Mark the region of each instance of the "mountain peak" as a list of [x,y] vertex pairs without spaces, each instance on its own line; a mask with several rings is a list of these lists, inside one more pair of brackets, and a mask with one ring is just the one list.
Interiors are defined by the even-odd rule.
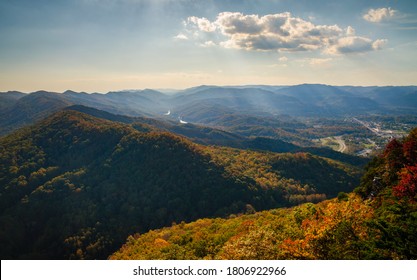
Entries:
[[71,90],[67,90],[62,93],[64,94],[77,94],[79,93]]

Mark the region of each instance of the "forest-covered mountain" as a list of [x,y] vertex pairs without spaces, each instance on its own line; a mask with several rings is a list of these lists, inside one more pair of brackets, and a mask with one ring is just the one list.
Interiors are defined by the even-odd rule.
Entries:
[[[359,182],[360,170],[344,163],[306,153],[284,154],[237,149],[229,147],[202,146],[146,123],[101,111],[93,111],[113,121],[103,119],[73,110],[63,110],[52,115],[33,126],[27,127],[0,138],[0,225],[0,250],[2,259],[32,259],[105,258],[121,246],[129,234],[146,231],[169,225],[174,222],[190,221],[205,217],[226,217],[230,215],[299,204],[303,202],[315,202],[335,196],[341,191],[351,191]],[[29,95],[16,100],[14,107],[25,98],[34,98]],[[49,93],[38,93],[42,96],[49,96]]]
[[189,224],[183,223],[143,234],[130,236],[124,246],[112,255],[110,259],[417,259],[417,129],[415,129],[404,139],[391,141],[380,156],[376,157],[369,165],[359,187],[352,194],[340,193],[337,198],[316,204],[309,203],[289,209],[277,209],[226,219],[202,219]]
[[[143,117],[132,117],[112,114],[108,112],[80,105],[74,105],[63,109],[68,110],[73,110],[91,115],[92,116],[112,121],[116,121],[132,125],[136,129],[143,132],[148,132],[152,131],[159,132],[169,132],[183,136],[196,143],[206,145],[210,145],[225,146],[234,148],[269,151],[279,153],[292,152],[290,153],[305,152],[343,162],[347,164],[362,167],[368,162],[368,159],[341,153],[325,147],[298,146],[271,136],[253,136],[252,128],[262,129],[263,125],[272,127],[274,126],[289,127],[299,126],[306,129],[306,126],[302,124],[297,124],[292,121],[287,123],[270,119],[247,116],[243,117],[233,116],[225,117],[224,123],[229,129],[234,130],[244,129],[250,127],[249,131],[245,131],[230,132],[219,128],[204,126],[196,124],[182,124],[169,119],[158,119]],[[229,121],[234,121],[229,126]],[[344,129],[342,127],[339,131]]]
[[184,121],[207,125],[223,125],[222,121],[225,116],[242,116],[273,117],[277,115],[286,115],[311,117],[356,116],[362,114],[408,114],[415,115],[417,111],[417,87],[413,86],[404,87],[342,87],[308,84],[294,86],[278,87],[266,86],[228,87],[202,86],[193,88],[167,95],[155,90],[139,90],[112,92],[102,94],[67,91],[63,93],[57,93],[41,91],[28,94],[24,94],[16,92],[0,93],[0,134],[5,134],[17,128],[33,122],[69,105],[82,105],[95,108],[117,114],[135,116],[161,117],[165,113],[170,111],[170,115],[164,118],[175,120],[181,117]]
[[17,102],[17,100],[26,95],[26,94],[19,92],[15,91],[11,91],[9,92],[4,92],[0,93],[0,110],[2,110],[12,106],[13,105]]

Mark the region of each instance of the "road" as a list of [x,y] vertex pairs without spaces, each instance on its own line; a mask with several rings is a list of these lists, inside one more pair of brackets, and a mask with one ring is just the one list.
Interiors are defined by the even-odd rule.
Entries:
[[356,118],[352,118],[353,120],[362,125],[369,130],[378,136],[383,136],[380,130],[376,128],[372,128],[368,123],[360,120]]
[[336,136],[338,137],[334,137],[336,142],[338,142],[339,146],[339,149],[336,151],[343,153],[347,150],[347,147],[345,142],[342,138],[342,136]]

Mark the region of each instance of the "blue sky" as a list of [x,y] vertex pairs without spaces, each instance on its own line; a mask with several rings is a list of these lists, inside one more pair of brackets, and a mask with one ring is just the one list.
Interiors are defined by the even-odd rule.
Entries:
[[306,83],[321,83],[335,85],[417,85],[417,1],[361,0],[342,1],[276,0],[79,0],[66,1],[62,0],[48,1],[0,0],[0,91],[12,90],[31,91],[43,89],[62,92],[67,89],[91,92],[106,92],[111,90],[153,88],[184,88],[203,84],[220,85],[264,84],[283,85]]

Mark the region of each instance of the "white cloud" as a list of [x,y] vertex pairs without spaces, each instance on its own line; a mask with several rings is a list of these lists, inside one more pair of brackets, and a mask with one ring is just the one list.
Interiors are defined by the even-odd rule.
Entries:
[[281,57],[278,59],[280,62],[287,62],[288,60],[289,59],[285,56]]
[[213,45],[218,45],[225,48],[241,49],[251,51],[285,51],[289,52],[300,51],[309,51],[320,50],[326,53],[335,54],[352,52],[353,53],[369,51],[379,49],[383,45],[381,40],[372,41],[371,39],[363,37],[355,36],[356,30],[350,26],[344,29],[336,25],[317,25],[307,20],[293,16],[288,12],[276,14],[270,14],[262,16],[256,15],[247,15],[237,12],[224,12],[219,14],[213,22],[205,18],[194,17],[189,17],[186,21],[186,31],[195,39],[200,40],[200,45],[205,45],[205,42],[211,41]]
[[383,45],[388,41],[384,39],[379,39],[375,41],[365,37],[355,36],[349,36],[338,39],[339,40],[326,51],[330,54],[342,54],[357,53],[361,53],[381,49]]
[[350,26],[348,26],[346,31],[346,35],[349,36],[354,36],[356,32],[355,29]]
[[178,35],[174,37],[174,39],[179,40],[188,40],[189,39],[185,34],[182,33],[178,34]]
[[259,17],[256,15],[244,15],[240,13],[223,12],[218,15],[215,25],[220,29],[222,33],[226,35],[245,34],[258,34],[262,31],[263,27],[262,23],[259,21]]
[[200,45],[203,47],[211,47],[216,46],[216,42],[215,44],[214,42],[210,40],[211,41],[207,41]]
[[198,28],[200,30],[206,32],[211,32],[215,31],[216,27],[207,19],[203,17],[204,18],[200,18],[193,16],[191,17],[189,17],[187,21],[188,23],[195,24]]
[[373,49],[375,50],[379,50],[383,48],[383,47],[387,42],[387,40],[385,39],[379,39],[375,41],[374,41],[372,45]]
[[363,16],[364,19],[370,22],[373,22],[377,23],[388,20],[395,17],[398,13],[398,11],[396,10],[394,10],[389,7],[387,8],[371,9],[364,15]]

